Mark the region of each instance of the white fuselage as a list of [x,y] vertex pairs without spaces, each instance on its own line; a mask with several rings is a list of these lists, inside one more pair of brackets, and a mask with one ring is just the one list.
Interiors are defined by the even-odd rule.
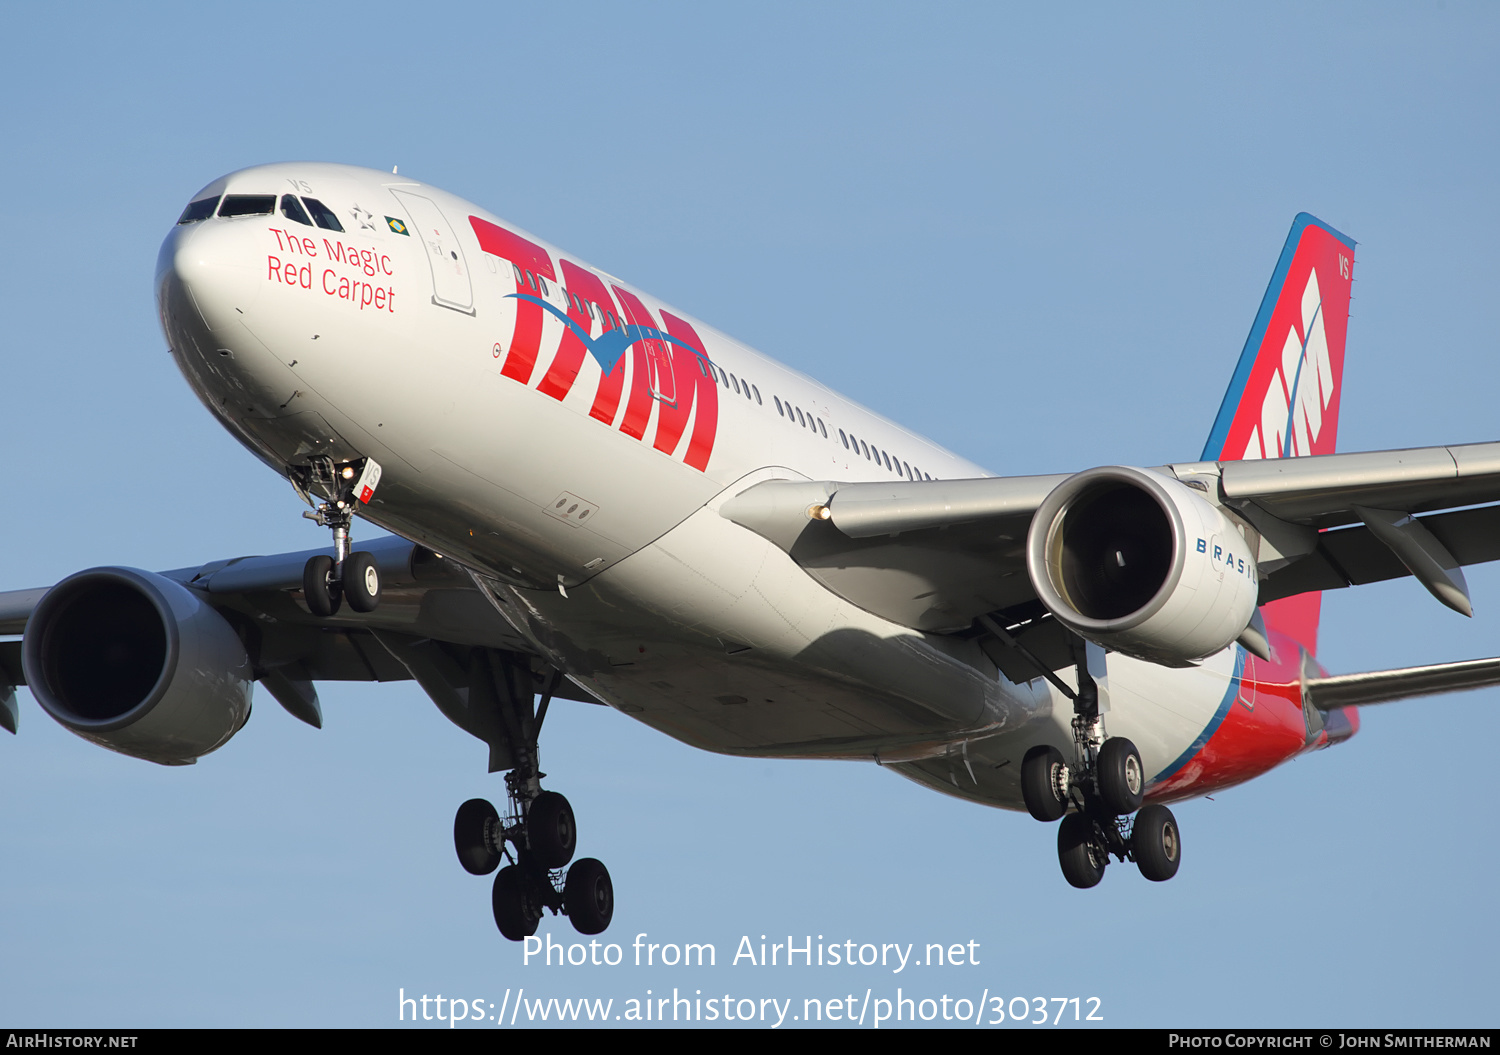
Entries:
[[[764,479],[867,481],[973,477],[991,474],[684,314],[443,191],[397,176],[325,164],[286,164],[248,169],[215,182],[199,194],[300,195],[326,203],[342,221],[343,233],[304,224],[277,212],[177,225],[163,245],[157,273],[163,325],[182,373],[219,421],[277,472],[315,456],[376,458],[385,474],[364,519],[459,560],[481,574],[504,612],[546,658],[612,706],[697,747],[737,754],[880,760],[942,790],[1020,809],[1016,772],[1029,744],[1071,742],[1069,704],[1043,681],[1010,683],[971,638],[917,631],[878,617],[828,591],[771,542],[719,515],[722,503]],[[1108,729],[1137,743],[1148,773],[1162,773],[1201,735],[1232,687],[1234,647],[1193,669],[1173,671],[1110,655]],[[562,315],[596,342],[610,329],[638,323],[682,339],[637,341],[608,376]],[[711,368],[686,347],[700,342]]]

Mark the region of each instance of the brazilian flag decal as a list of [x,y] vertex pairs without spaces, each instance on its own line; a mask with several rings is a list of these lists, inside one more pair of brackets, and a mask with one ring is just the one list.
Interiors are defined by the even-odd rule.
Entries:
[[409,235],[409,231],[403,221],[393,217],[387,216],[385,218],[390,229],[394,232],[403,235]]

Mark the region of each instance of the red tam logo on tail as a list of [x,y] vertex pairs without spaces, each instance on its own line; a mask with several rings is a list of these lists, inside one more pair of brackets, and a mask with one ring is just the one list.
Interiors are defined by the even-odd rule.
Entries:
[[[1349,310],[1354,241],[1303,212],[1295,219],[1203,453],[1203,460],[1229,461],[1335,453],[1340,395]],[[1321,594],[1311,593],[1274,601],[1262,607],[1262,616],[1273,635],[1286,635],[1310,653],[1315,653]]]
[[1205,460],[1231,460],[1285,457],[1334,453],[1348,319],[1354,242],[1305,213],[1297,217],[1259,311],[1203,455]]

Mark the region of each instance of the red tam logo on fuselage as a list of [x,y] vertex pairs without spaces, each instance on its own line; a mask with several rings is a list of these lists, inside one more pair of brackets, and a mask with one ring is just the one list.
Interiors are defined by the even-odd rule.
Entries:
[[550,305],[548,282],[558,283],[551,256],[543,247],[489,221],[469,216],[482,250],[510,263],[516,285],[516,319],[500,372],[529,387],[540,357],[546,314],[552,313],[565,323],[548,367],[535,390],[560,401],[569,395],[590,352],[607,345],[628,352],[602,364],[589,416],[610,425],[616,422],[628,372],[631,385],[618,431],[644,440],[654,405],[657,409],[653,447],[667,454],[675,454],[691,417],[693,425],[683,456],[685,464],[704,472],[715,442],[718,419],[718,390],[702,340],[688,322],[662,310],[663,330],[637,296],[615,285],[607,286],[598,275],[564,258],[558,262],[566,281],[556,289],[567,302],[566,310]]

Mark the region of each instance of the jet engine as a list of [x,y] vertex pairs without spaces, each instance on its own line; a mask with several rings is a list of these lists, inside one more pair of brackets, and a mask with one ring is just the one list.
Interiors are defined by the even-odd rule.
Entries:
[[40,705],[64,727],[86,739],[116,751],[166,765],[189,764],[225,743],[248,720],[253,676],[245,648],[229,623],[191,590],[162,576],[130,568],[106,567],[80,572],[61,581],[42,598],[28,622],[21,652],[28,685]]
[[1108,649],[1167,666],[1183,666],[1221,650],[1242,634],[1254,616],[1259,590],[1257,568],[1242,534],[1221,510],[1189,486],[1159,473],[1131,467],[1107,466],[1080,472],[1057,486],[1040,505],[1032,521],[1027,542],[1027,568],[1039,598],[1058,620],[1081,636]]

